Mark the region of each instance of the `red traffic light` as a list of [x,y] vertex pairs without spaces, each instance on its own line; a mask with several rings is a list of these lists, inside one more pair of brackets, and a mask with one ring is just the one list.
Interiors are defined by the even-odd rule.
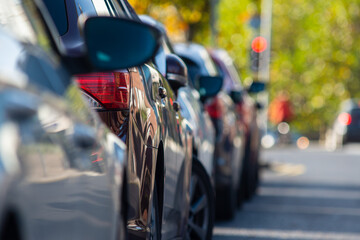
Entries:
[[257,53],[260,53],[266,50],[267,46],[267,41],[264,37],[258,36],[260,37],[256,37],[252,42],[251,46],[253,51]]

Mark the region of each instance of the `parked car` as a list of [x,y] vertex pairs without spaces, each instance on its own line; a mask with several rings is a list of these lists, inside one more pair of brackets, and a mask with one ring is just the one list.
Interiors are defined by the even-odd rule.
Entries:
[[360,142],[360,99],[349,99],[341,103],[340,109],[330,129],[328,130],[326,138],[326,147],[330,150],[334,150],[343,147],[346,143]]
[[[41,1],[10,1],[0,0],[0,170],[0,240],[95,239],[125,239],[125,217],[126,180],[125,176],[126,154],[124,143],[110,131],[90,109],[82,97],[75,82],[71,81],[71,74],[104,69],[105,56],[114,60],[111,65],[105,69],[129,67],[133,64],[143,63],[152,57],[158,45],[157,30],[143,24],[126,19],[120,19],[100,17],[89,17],[79,24],[84,36],[86,50],[76,58],[70,56],[63,49],[57,38],[54,25]],[[116,49],[135,56],[128,62],[126,57],[119,57],[107,49]],[[117,42],[122,32],[130,29],[134,31],[129,33],[121,46]],[[149,36],[146,40],[133,41],[139,34]],[[107,31],[108,27],[114,31]],[[148,51],[143,51],[145,46]]]
[[[205,82],[204,87],[207,87],[207,94],[200,94],[188,80],[187,68],[185,64],[179,57],[175,55],[172,45],[167,35],[165,27],[159,22],[146,15],[139,16],[142,21],[156,27],[162,34],[162,42],[154,61],[162,75],[166,77],[172,88],[177,95],[177,99],[182,115],[192,124],[194,133],[192,173],[190,192],[190,201],[191,205],[189,214],[188,231],[187,239],[211,239],[214,220],[214,209],[215,205],[214,192],[214,158],[213,158],[215,142],[215,132],[213,124],[200,99],[204,99],[212,97],[221,90],[222,80],[213,85],[208,84],[209,77],[198,80]],[[199,208],[200,199],[202,203]],[[216,77],[214,80],[220,80]],[[213,90],[210,95],[210,90]]]
[[[223,90],[225,92],[230,96],[236,105],[236,110],[238,118],[244,128],[245,136],[245,150],[243,162],[242,183],[241,191],[238,200],[239,200],[243,197],[248,200],[253,194],[255,192],[259,182],[259,160],[261,135],[257,115],[259,109],[261,109],[261,105],[252,98],[248,93],[258,93],[264,90],[264,85],[259,82],[255,82],[247,89],[242,86],[239,75],[229,54],[224,49],[212,49],[208,51],[216,65],[219,72],[224,79]],[[241,201],[237,202],[241,205]]]
[[[189,193],[192,157],[192,127],[182,116],[174,105],[176,97],[169,84],[163,76],[157,70],[151,60],[145,64],[139,64],[135,67],[107,72],[96,72],[81,74],[75,76],[83,93],[88,99],[101,118],[117,136],[126,142],[127,150],[128,201],[129,205],[127,227],[130,239],[164,239],[183,238],[186,233],[189,208]],[[84,16],[101,15],[116,17],[121,16],[136,21],[140,21],[128,2],[123,0],[116,1],[108,0],[84,1],[65,0],[66,10],[61,17],[58,11],[51,13],[54,19],[68,19],[68,31],[60,36],[60,40],[64,45],[66,50],[74,54],[81,52],[84,43],[78,28],[78,23]],[[114,54],[129,58],[136,57],[114,49]],[[138,35],[140,40],[148,36]],[[122,32],[124,38],[128,37],[126,32]],[[122,46],[123,42],[119,40],[118,44]],[[110,27],[106,29],[113,31]],[[52,5],[53,1],[48,0]]]
[[[206,109],[212,119],[216,132],[216,139],[214,159],[215,159],[215,175],[216,197],[216,215],[220,218],[230,219],[234,216],[238,194],[240,192],[242,167],[243,167],[242,160],[245,149],[245,133],[243,127],[237,119],[237,116],[234,103],[228,94],[222,91],[213,98],[206,101]],[[214,63],[206,49],[200,45],[192,43],[182,43],[174,46],[176,52],[184,61],[187,65],[191,83],[196,86],[198,80],[204,77],[218,78],[222,79]],[[202,94],[202,89],[199,88],[199,93]],[[212,84],[209,80],[208,85]]]

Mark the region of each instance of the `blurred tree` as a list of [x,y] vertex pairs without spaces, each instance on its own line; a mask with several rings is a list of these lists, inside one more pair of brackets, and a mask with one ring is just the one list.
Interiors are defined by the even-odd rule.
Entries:
[[253,17],[259,15],[259,7],[258,1],[248,0],[236,1],[238,0],[221,0],[218,7],[219,8],[218,29],[219,34],[218,37],[218,46],[227,50],[234,60],[240,71],[239,72],[242,77],[245,81],[251,76],[250,65],[250,57],[251,41],[254,36],[258,34],[258,30],[253,28],[250,24]]
[[274,0],[273,13],[273,32],[271,78],[270,91],[272,99],[280,91],[286,89],[289,93],[294,106],[296,118],[292,123],[299,131],[307,133],[317,132],[329,125],[335,118],[340,101],[350,97],[360,97],[360,84],[359,51],[360,38],[358,25],[360,13],[359,0],[341,0],[335,1],[319,0],[315,1],[307,0]]
[[209,20],[210,22],[210,0],[194,0],[190,1],[174,0],[171,1],[167,0],[129,0],[129,2],[135,9],[138,14],[147,14],[164,23],[168,31],[171,38],[176,41],[195,41],[203,43],[209,43],[210,39],[209,35],[210,31]]
[[[329,125],[333,121],[340,102],[348,97],[360,97],[360,43],[360,0],[340,0],[336,1],[320,0],[273,0],[272,58],[271,63],[270,100],[283,90],[287,90],[294,107],[294,118],[291,125],[304,134],[317,132]],[[210,8],[210,0],[196,0],[190,1],[172,0],[129,0],[138,13],[150,15],[164,23],[172,39],[176,41],[192,40],[206,45],[210,44]],[[218,32],[217,45],[229,51],[240,71],[243,81],[251,80],[250,61],[250,40],[259,33],[253,29],[252,17],[260,13],[260,0],[220,0],[218,7]]]

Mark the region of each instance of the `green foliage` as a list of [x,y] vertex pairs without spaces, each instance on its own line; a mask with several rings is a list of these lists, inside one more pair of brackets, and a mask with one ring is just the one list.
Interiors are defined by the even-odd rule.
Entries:
[[293,124],[297,129],[303,132],[319,131],[334,120],[340,101],[350,97],[360,97],[360,86],[359,49],[360,39],[358,21],[359,23],[359,1],[341,0],[335,1],[319,0],[315,1],[307,0],[274,0],[273,11],[273,27],[270,95],[272,99],[282,90],[288,91],[294,106],[296,117]]
[[[175,0],[171,1],[167,0],[129,0],[130,4],[134,7],[137,13],[142,14],[147,14],[164,23],[169,32],[171,37],[177,41],[178,39],[194,41],[205,43],[210,43],[210,0],[195,0],[189,1]],[[176,31],[176,28],[180,28],[181,32]],[[175,36],[180,34],[187,36]]]
[[[291,124],[302,133],[319,131],[330,125],[334,119],[340,102],[348,97],[360,97],[360,0],[339,0],[335,1],[323,0],[273,0],[272,48],[271,59],[271,80],[269,85],[270,101],[281,91],[287,91],[294,106],[295,118]],[[229,51],[240,71],[242,78],[246,80],[251,74],[249,63],[249,56],[250,42],[256,33],[249,25],[249,19],[260,11],[261,0],[220,0],[218,6],[218,32],[217,45]],[[137,5],[141,12],[149,14],[165,23],[166,27],[170,28],[170,33],[177,34],[176,30],[187,31],[190,39],[206,45],[210,44],[210,0],[195,0],[191,1],[173,0],[130,0],[131,4]],[[178,17],[176,21],[167,16],[174,15],[174,8]]]
[[251,75],[249,62],[250,58],[249,53],[252,38],[255,36],[254,30],[250,28],[249,22],[252,16],[258,13],[258,7],[255,1],[249,0],[244,0],[240,1],[236,0],[222,0],[219,4],[218,9],[219,13],[218,18],[218,37],[217,42],[219,47],[226,49],[230,54],[234,60],[240,71],[240,74],[244,80]]

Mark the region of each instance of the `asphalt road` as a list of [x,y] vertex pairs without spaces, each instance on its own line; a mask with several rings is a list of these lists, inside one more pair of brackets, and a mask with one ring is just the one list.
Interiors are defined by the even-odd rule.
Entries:
[[306,150],[299,150],[294,147],[284,147],[263,151],[262,156],[263,161],[269,164],[267,168],[262,171],[262,182],[257,195],[249,202],[245,204],[242,209],[238,211],[234,220],[230,222],[217,222],[214,231],[214,240],[240,240],[245,239],[264,240],[293,239],[300,240],[305,239],[318,240],[360,240],[360,145],[350,145],[340,151],[328,152],[317,145],[311,146]]

